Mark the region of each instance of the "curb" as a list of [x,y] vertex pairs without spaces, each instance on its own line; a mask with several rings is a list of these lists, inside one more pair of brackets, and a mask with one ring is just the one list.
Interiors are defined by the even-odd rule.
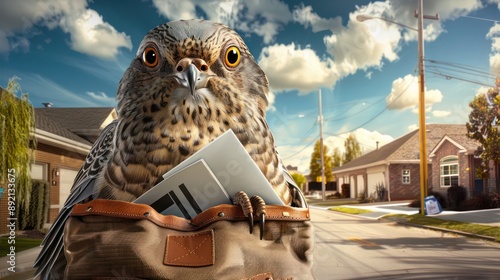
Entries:
[[438,231],[455,234],[467,237],[485,240],[500,243],[500,241],[497,241],[495,237],[486,236],[482,235],[465,232],[461,231],[442,228],[438,227],[422,225],[408,222],[397,219],[385,218],[383,217],[378,220],[388,220],[393,221],[400,225],[410,226],[420,228]]

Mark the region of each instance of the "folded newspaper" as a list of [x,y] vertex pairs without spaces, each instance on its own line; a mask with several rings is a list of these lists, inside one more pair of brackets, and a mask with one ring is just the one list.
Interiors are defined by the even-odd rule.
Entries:
[[258,195],[262,197],[267,204],[283,205],[283,203],[270,184],[231,129],[223,134],[197,152],[163,175],[163,180],[133,202],[151,205],[156,211],[165,215],[174,215],[190,219],[208,208],[221,204],[231,203],[232,196],[239,191],[244,191],[249,196]]

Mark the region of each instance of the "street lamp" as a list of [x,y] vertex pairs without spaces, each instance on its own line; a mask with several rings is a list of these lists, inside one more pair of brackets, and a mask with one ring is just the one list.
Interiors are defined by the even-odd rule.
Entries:
[[418,27],[417,29],[385,18],[368,15],[359,15],[355,18],[361,22],[372,19],[380,19],[418,32],[418,57],[419,79],[419,103],[418,101],[419,109],[419,123],[420,169],[420,182],[421,214],[425,214],[424,200],[427,195],[428,185],[428,171],[427,160],[426,135],[425,112],[425,86],[424,61],[423,18],[430,19],[439,20],[439,15],[431,16],[423,16],[423,0],[419,0],[419,5],[415,15],[418,19]]

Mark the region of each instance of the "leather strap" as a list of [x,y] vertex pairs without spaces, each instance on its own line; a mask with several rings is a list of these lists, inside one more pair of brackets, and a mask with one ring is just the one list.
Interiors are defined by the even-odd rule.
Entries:
[[[162,227],[183,231],[189,231],[196,230],[217,221],[225,220],[234,221],[239,221],[248,219],[243,214],[241,207],[228,204],[223,204],[210,208],[199,214],[191,220],[171,215],[162,215],[148,205],[122,201],[97,199],[84,204],[78,204],[74,206],[70,216],[92,216],[96,215],[141,220],[148,220]],[[288,206],[270,205],[266,205],[266,221],[310,221],[309,208],[297,208]],[[255,215],[254,220],[258,221],[261,218]]]

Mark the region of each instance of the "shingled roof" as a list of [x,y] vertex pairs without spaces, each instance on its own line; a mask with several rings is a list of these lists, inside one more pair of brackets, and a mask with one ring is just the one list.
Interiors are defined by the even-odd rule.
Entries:
[[[373,165],[379,164],[383,161],[390,162],[419,162],[419,129],[417,129],[373,151],[353,160],[340,167],[333,169],[333,173],[338,173],[352,169],[367,167]],[[445,135],[453,135],[454,139],[463,136],[465,139],[466,129],[465,125],[441,124],[426,124],[427,134],[427,152],[430,153],[433,149]],[[467,146],[473,145],[477,148],[477,144],[473,144],[469,140]]]
[[92,145],[93,144],[72,132],[68,129],[63,126],[58,120],[51,118],[45,115],[44,111],[42,111],[35,109],[35,128],[38,130],[42,130],[77,142],[88,145]]
[[[102,129],[114,119],[116,119],[116,113],[115,109],[111,107],[91,108],[35,108],[35,114],[36,116],[40,115],[53,121],[66,130],[65,135],[59,134],[58,135],[66,137],[70,133],[77,136],[80,140],[83,139],[88,143],[92,143],[96,140]],[[58,133],[63,133],[59,129]],[[45,125],[49,125],[47,122]]]

